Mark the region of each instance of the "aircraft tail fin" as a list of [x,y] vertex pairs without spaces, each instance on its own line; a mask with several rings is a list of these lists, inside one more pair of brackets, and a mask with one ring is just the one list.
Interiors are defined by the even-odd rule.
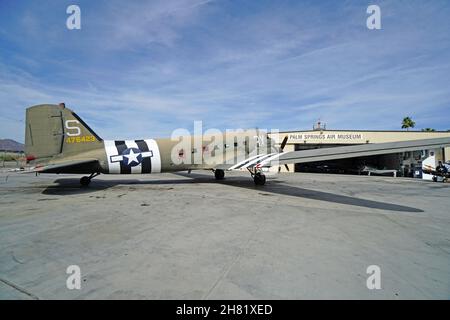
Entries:
[[45,104],[30,107],[26,110],[25,151],[28,161],[47,158],[62,154],[75,154],[95,149],[102,146],[102,139],[77,115],[63,104],[55,105]]

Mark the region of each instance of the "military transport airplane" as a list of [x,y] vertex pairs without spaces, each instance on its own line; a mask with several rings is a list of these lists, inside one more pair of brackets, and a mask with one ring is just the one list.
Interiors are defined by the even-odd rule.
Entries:
[[[220,140],[205,136],[200,137],[200,148],[181,148],[179,142],[172,139],[103,140],[75,113],[63,104],[56,105],[44,104],[30,107],[26,111],[25,151],[28,165],[33,166],[29,172],[89,174],[80,179],[81,185],[87,186],[94,177],[100,174],[149,174],[153,173],[198,170],[212,170],[217,180],[223,179],[226,170],[248,170],[256,185],[264,185],[266,181],[265,173],[272,167],[294,163],[303,163],[419,150],[443,148],[450,145],[450,138],[442,138],[360,145],[287,152],[283,151],[288,139],[286,135],[279,147],[266,133],[243,137],[241,133],[224,133]],[[191,145],[195,145],[195,137],[190,137]],[[191,160],[200,155],[201,162]]]

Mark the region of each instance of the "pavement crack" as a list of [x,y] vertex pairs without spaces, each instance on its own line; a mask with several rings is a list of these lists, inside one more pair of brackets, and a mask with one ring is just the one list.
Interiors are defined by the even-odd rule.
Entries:
[[232,268],[237,262],[245,251],[248,249],[250,242],[254,237],[254,235],[258,232],[259,228],[259,226],[257,226],[248,239],[243,247],[240,248],[236,256],[231,263],[224,271],[215,282],[213,285],[202,299],[203,300],[207,300],[214,290],[218,285],[227,275]]
[[22,288],[7,280],[0,278],[0,282],[1,282],[10,287],[30,297],[35,300],[39,300],[39,298],[35,295],[30,292],[29,293],[26,289]]
[[15,256],[14,252],[11,252],[12,258],[14,261],[20,264],[25,264],[25,262],[21,261]]

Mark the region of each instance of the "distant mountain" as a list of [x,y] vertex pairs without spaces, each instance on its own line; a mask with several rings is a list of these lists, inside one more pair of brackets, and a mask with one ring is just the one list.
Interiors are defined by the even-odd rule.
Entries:
[[18,142],[11,139],[0,139],[0,151],[20,152],[23,152],[24,150],[24,144]]

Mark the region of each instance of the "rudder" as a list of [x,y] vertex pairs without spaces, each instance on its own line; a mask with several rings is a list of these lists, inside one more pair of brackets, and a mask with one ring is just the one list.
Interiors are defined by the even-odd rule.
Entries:
[[91,150],[102,147],[102,139],[77,115],[63,104],[56,105],[44,104],[30,107],[26,111],[25,150],[28,160],[48,158],[61,154],[75,154]]

